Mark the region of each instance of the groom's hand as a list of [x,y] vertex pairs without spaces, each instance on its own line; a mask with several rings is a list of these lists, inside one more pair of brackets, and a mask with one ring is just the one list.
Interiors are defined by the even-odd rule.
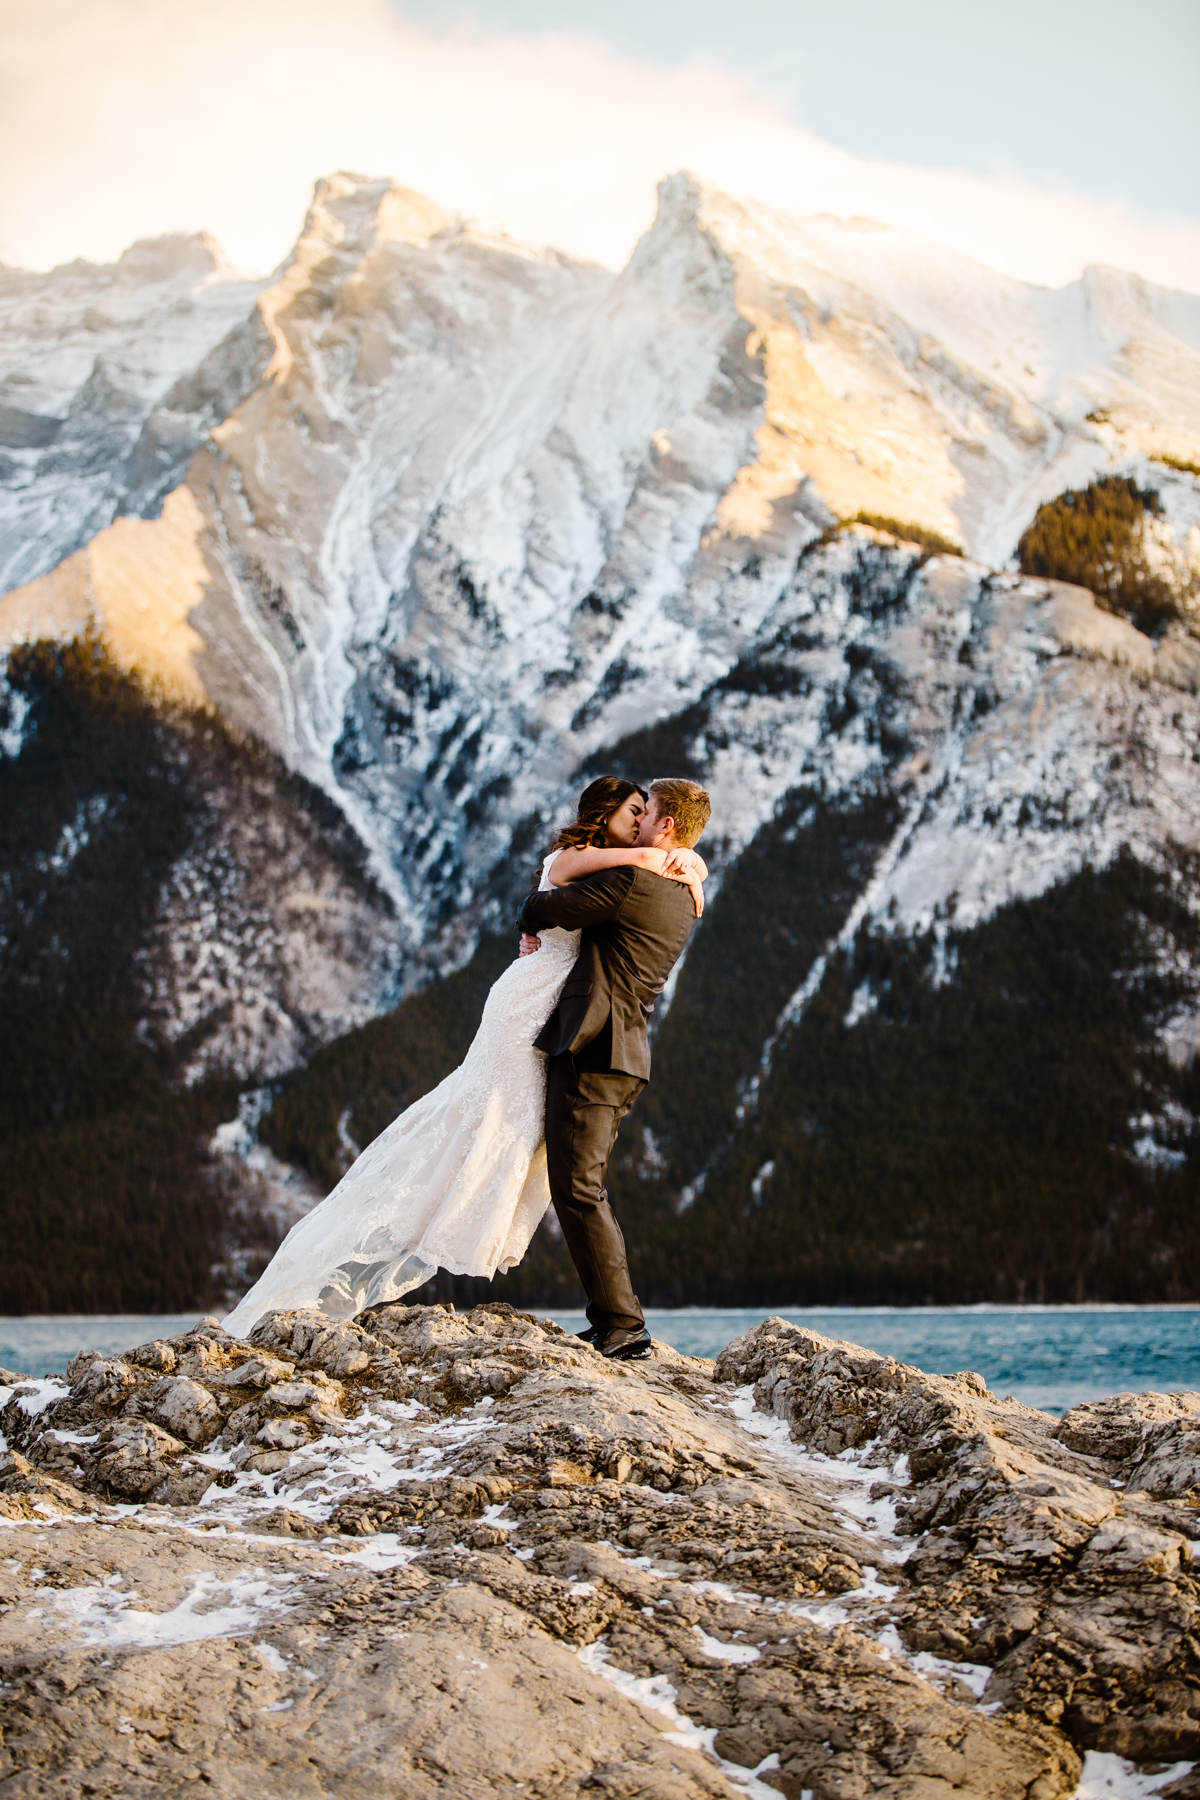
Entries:
[[541,950],[541,938],[522,932],[519,942],[519,957],[523,957]]

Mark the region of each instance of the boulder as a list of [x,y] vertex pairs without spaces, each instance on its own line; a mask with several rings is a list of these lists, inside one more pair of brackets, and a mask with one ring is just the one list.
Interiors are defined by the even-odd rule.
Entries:
[[251,1342],[287,1352],[307,1368],[320,1370],[338,1379],[360,1374],[368,1368],[372,1355],[379,1347],[369,1332],[350,1321],[332,1319],[314,1309],[273,1312],[257,1323],[251,1333]]
[[146,1500],[165,1484],[173,1462],[187,1448],[181,1440],[148,1420],[120,1420],[103,1424],[88,1447],[84,1467],[86,1483],[118,1500]]
[[192,1445],[204,1444],[212,1438],[220,1427],[222,1415],[220,1405],[212,1393],[200,1383],[187,1377],[169,1377],[155,1385],[151,1392],[146,1415],[177,1437]]
[[1200,1505],[1200,1393],[1188,1391],[1165,1394],[1123,1394],[1069,1408],[1056,1428],[1055,1435],[1071,1448],[1102,1461],[1120,1486]]

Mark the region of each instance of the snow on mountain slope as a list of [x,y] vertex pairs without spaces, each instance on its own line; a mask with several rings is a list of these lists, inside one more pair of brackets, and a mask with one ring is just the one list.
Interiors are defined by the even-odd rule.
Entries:
[[[817,990],[830,950],[847,947],[864,924],[910,936],[969,928],[1015,898],[1036,896],[1085,867],[1105,868],[1124,846],[1152,867],[1171,871],[1177,853],[1200,850],[1200,639],[1180,629],[1156,646],[1077,587],[989,572],[958,557],[922,558],[860,527],[806,557],[764,631],[734,668],[688,710],[673,748],[674,759],[703,776],[714,799],[714,863],[728,869],[758,831],[785,830],[799,800],[848,811],[879,795],[894,795],[896,823],[873,852],[869,873],[831,939],[781,1004],[773,1037],[798,1017]],[[1198,968],[1192,1000],[1168,1029],[1173,1050],[1189,1055],[1200,1034]]]
[[[163,706],[123,675],[92,639],[59,651],[45,645],[12,657],[0,687],[0,980],[10,1008],[27,1007],[71,1047],[66,1063],[87,1064],[89,1033],[133,1016],[138,1057],[151,1050],[163,1079],[188,1085],[213,1072],[261,1080],[294,1066],[332,1035],[373,1015],[396,979],[398,956],[390,904],[365,869],[363,848],[334,806],[256,742],[241,738],[204,713]],[[10,1064],[0,1085],[12,1104],[23,1073]],[[66,1079],[76,1101],[87,1078]],[[98,1067],[120,1060],[107,1052],[95,1058]]]
[[[142,411],[99,439],[57,444],[63,474],[30,464],[4,544],[11,571],[47,572],[0,598],[0,644],[97,622],[118,659],[261,738],[335,799],[365,843],[396,907],[412,978],[467,951],[481,928],[502,918],[514,865],[568,801],[578,768],[655,725],[707,720],[688,741],[716,787],[719,841],[736,852],[800,782],[834,795],[879,778],[906,788],[906,826],[869,901],[915,923],[955,898],[967,916],[1129,839],[1195,841],[1196,812],[1172,775],[1177,716],[1192,718],[1196,646],[1183,626],[1158,648],[1081,597],[995,576],[1040,499],[1115,467],[1163,488],[1170,554],[1198,568],[1196,483],[1145,461],[1200,442],[1200,302],[1103,269],[1054,294],[863,221],[794,220],[715,192],[684,172],[664,180],[655,221],[619,275],[484,233],[389,183],[341,173],[320,184],[294,256],[270,286],[229,283],[203,247],[135,252],[95,278],[123,297],[122,363]],[[75,264],[38,281],[44,315],[76,321],[26,397],[29,418],[57,419],[85,364],[81,274]],[[920,522],[962,542],[977,560],[929,564],[860,530],[817,542],[856,510]],[[91,495],[85,543],[67,557],[66,492]],[[1131,738],[1145,739],[1145,779],[1104,773]],[[880,747],[888,712],[900,710],[908,774]],[[194,442],[186,476],[157,507],[155,479]],[[152,301],[163,360],[136,362]],[[854,655],[869,655],[878,691],[844,709],[867,680]],[[34,313],[12,313],[14,361]],[[192,319],[193,337],[172,336],[173,307]],[[1065,807],[1052,833],[1037,818]]]
[[1200,298],[1155,287],[1124,271],[1093,266],[1063,290],[1051,291],[1001,275],[953,251],[868,221],[797,219],[700,189],[698,219],[746,275],[738,299],[747,316],[756,318],[783,385],[794,386],[808,427],[797,432],[797,465],[818,478],[830,503],[843,513],[863,508],[921,520],[962,542],[983,560],[1001,565],[1039,502],[1136,449],[1192,454],[1200,421]]
[[110,523],[117,512],[156,511],[205,434],[260,377],[268,345],[252,310],[264,283],[237,278],[208,237],[181,235],[138,241],[113,265],[99,266],[80,260],[41,275],[0,267],[0,590],[44,573]]

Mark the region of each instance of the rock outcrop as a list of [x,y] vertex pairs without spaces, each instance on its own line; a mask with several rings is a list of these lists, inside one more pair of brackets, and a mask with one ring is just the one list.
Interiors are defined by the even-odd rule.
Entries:
[[687,1800],[732,1795],[1067,1800],[1088,1754],[1156,1766],[1137,1791],[1200,1794],[1200,1659],[1194,1545],[1200,1466],[1200,1395],[1131,1396],[1075,1408],[1061,1421],[990,1394],[977,1374],[936,1377],[773,1319],[731,1344],[714,1364],[662,1348],[644,1364],[609,1365],[558,1327],[495,1304],[469,1312],[395,1305],[340,1323],[311,1312],[271,1314],[243,1344],[208,1320],[179,1339],[74,1360],[65,1381],[8,1379],[1,1418],[9,1449],[0,1471],[1,1784],[13,1796],[149,1796],[203,1786],[219,1796],[603,1796]]

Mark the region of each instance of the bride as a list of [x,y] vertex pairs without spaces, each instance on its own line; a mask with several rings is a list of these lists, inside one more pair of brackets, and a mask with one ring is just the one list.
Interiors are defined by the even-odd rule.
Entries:
[[[314,1307],[340,1318],[397,1298],[428,1280],[439,1269],[488,1278],[519,1263],[549,1202],[544,1133],[546,1058],[532,1044],[553,1008],[578,952],[580,932],[554,929],[543,934],[539,954],[522,955],[503,972],[489,991],[478,1030],[462,1064],[430,1092],[407,1108],[365,1149],[331,1193],[292,1228],[260,1278],[223,1322],[228,1332],[243,1336],[269,1310]],[[619,777],[601,776],[583,790],[574,823],[560,831],[542,865],[540,887],[557,887],[614,865],[631,864],[691,886],[698,915],[703,909],[704,862],[693,850],[668,851],[636,843],[647,791]]]

